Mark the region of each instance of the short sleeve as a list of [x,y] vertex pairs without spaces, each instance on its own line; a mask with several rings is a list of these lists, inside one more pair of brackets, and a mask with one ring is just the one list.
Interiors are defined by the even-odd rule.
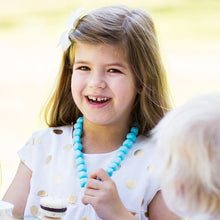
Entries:
[[153,172],[150,174],[151,184],[148,185],[148,188],[145,194],[145,198],[149,198],[145,200],[149,201],[148,202],[148,206],[149,205],[157,193],[159,190],[160,192],[160,182],[158,177],[156,173],[156,171],[157,168],[153,166],[151,167],[151,166],[147,169],[155,169],[155,170],[150,170],[147,172]]
[[160,157],[159,153],[157,149],[153,144],[152,147],[148,152],[149,155],[151,155],[148,161],[147,167],[147,171],[149,175],[150,180],[150,184],[147,187],[147,189],[145,193],[145,197],[148,198],[148,205],[149,205],[157,193],[159,191],[160,191],[161,186],[160,182],[160,178],[158,174],[158,170],[161,164],[160,163]]
[[38,139],[35,136],[34,138],[34,134],[33,134],[27,143],[18,151],[18,155],[21,161],[24,162],[24,163],[29,169],[33,171],[33,160],[34,148],[36,144],[40,144]]

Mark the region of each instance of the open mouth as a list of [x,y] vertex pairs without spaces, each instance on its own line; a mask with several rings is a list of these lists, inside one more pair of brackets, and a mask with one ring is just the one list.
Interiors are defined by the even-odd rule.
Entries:
[[88,101],[93,104],[101,104],[106,102],[110,100],[110,98],[106,97],[99,97],[87,96]]

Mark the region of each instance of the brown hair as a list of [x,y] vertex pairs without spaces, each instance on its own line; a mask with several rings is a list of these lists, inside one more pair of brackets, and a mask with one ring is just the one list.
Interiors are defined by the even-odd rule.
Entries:
[[95,44],[100,43],[104,43],[118,46],[123,49],[127,57],[128,62],[133,73],[134,73],[137,84],[141,91],[138,95],[132,113],[133,120],[137,122],[139,126],[139,134],[146,134],[153,128],[169,109],[169,98],[165,71],[161,60],[157,38],[154,24],[151,18],[146,12],[139,9],[130,9],[124,6],[107,6],[93,11],[81,18],[75,30],[68,35],[72,43],[69,49],[64,53],[61,65],[60,76],[57,87],[52,97],[47,106],[45,113],[45,117],[46,121],[49,126],[57,126],[68,125],[74,122],[81,114],[74,102],[71,93],[71,82],[72,68],[74,61],[74,46],[77,41]]

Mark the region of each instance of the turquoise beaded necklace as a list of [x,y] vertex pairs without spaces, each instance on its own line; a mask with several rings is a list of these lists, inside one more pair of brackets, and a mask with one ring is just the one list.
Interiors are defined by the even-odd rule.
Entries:
[[[76,164],[81,187],[85,187],[86,183],[87,183],[88,179],[87,169],[84,160],[82,150],[82,146],[81,139],[83,123],[83,117],[79,117],[74,125],[73,138],[73,145],[75,161]],[[129,133],[127,134],[126,139],[120,147],[118,151],[106,170],[105,170],[108,174],[111,177],[113,173],[117,170],[121,163],[124,159],[129,150],[132,146],[136,139],[138,132],[138,128],[134,126],[132,126]]]

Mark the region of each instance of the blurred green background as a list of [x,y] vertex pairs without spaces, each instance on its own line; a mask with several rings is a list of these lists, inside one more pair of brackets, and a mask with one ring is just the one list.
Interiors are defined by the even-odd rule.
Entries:
[[10,183],[15,173],[19,160],[16,153],[25,143],[33,131],[45,127],[39,116],[41,109],[54,85],[61,57],[61,49],[56,47],[58,41],[61,33],[66,29],[65,23],[70,14],[70,10],[74,10],[78,7],[83,7],[89,10],[106,5],[115,4],[124,4],[133,7],[138,7],[143,8],[150,12],[155,22],[161,47],[162,56],[167,70],[169,83],[176,105],[180,105],[190,98],[200,94],[212,92],[220,92],[220,0],[126,0],[122,1],[94,0],[79,0],[75,1],[65,0],[40,0],[36,1],[20,0],[0,0],[0,99],[1,103],[0,114],[1,129],[0,132],[1,143],[0,152],[0,159],[2,166],[3,178],[0,192],[1,198]]

